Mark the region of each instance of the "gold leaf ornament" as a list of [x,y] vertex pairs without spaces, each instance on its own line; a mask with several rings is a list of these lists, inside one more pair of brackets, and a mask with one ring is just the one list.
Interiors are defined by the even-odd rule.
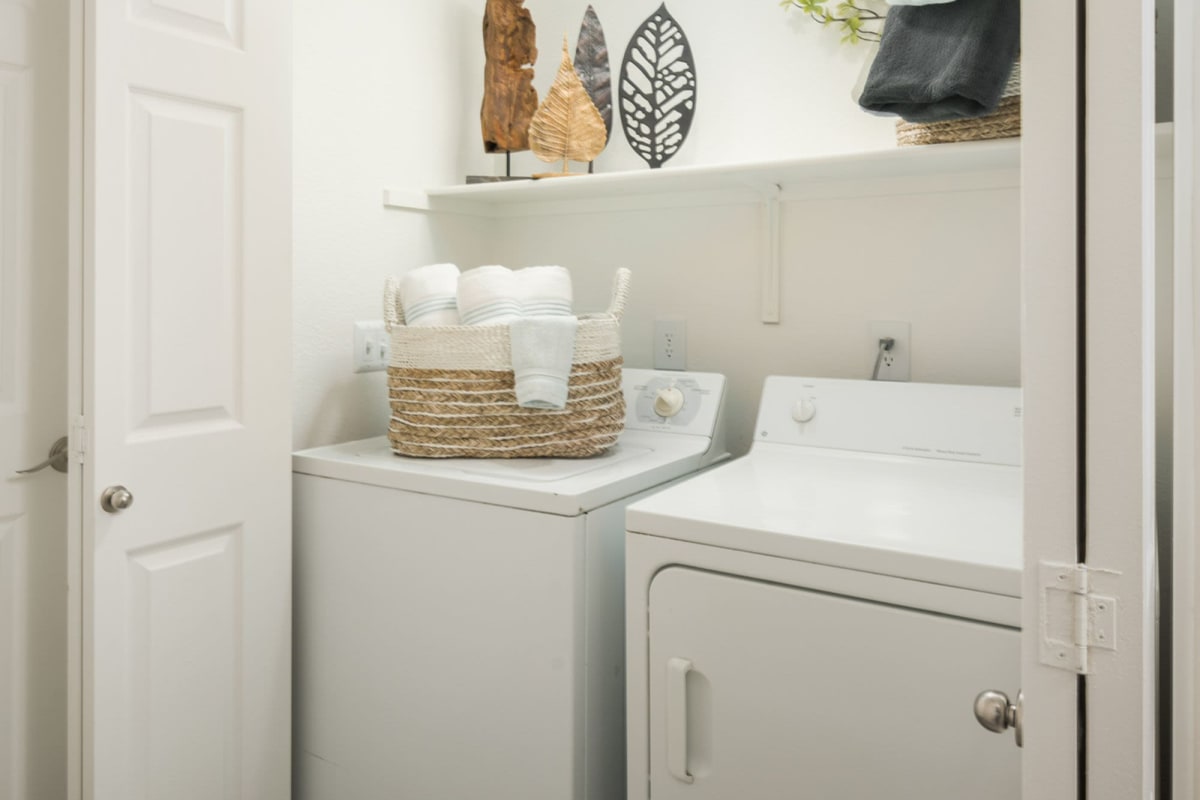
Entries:
[[563,161],[563,172],[542,174],[533,177],[547,177],[572,174],[568,171],[568,161],[591,162],[602,152],[607,140],[607,131],[603,119],[576,72],[569,56],[566,37],[564,38],[562,61],[557,76],[531,121],[529,132],[529,148],[540,159],[546,162]]

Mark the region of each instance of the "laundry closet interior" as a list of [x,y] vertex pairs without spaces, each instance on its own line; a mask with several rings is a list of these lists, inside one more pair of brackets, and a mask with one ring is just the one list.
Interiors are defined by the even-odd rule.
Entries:
[[[1159,592],[1158,648],[1171,644],[1173,404],[1174,0],[1157,0],[1153,142],[1154,263],[1148,321],[1110,313],[1104,332],[1075,326],[1075,292],[1030,276],[1029,264],[1084,245],[1075,219],[1046,223],[1076,196],[1048,177],[1033,194],[1024,165],[1073,158],[1073,143],[1040,117],[1076,80],[1040,70],[1083,69],[1084,61],[1050,56],[1056,36],[1073,53],[1075,11],[1025,3],[1026,93],[1053,84],[1023,111],[1036,136],[960,143],[898,147],[896,118],[867,115],[854,99],[872,49],[771,0],[671,0],[669,11],[687,33],[697,72],[695,115],[686,141],[662,169],[649,170],[616,124],[591,176],[467,185],[467,176],[529,175],[547,168],[529,152],[485,154],[479,128],[484,78],[483,0],[379,0],[271,2],[134,0],[123,10],[93,0],[0,0],[0,424],[0,456],[30,467],[61,434],[71,466],[0,483],[0,690],[0,789],[0,800],[250,797],[346,798],[463,796],[492,780],[500,797],[650,798],[732,796],[784,783],[723,783],[720,748],[739,743],[703,732],[739,694],[706,684],[700,658],[659,658],[653,608],[629,624],[628,576],[693,600],[713,618],[666,615],[678,629],[747,647],[754,625],[721,615],[745,601],[755,625],[803,609],[887,640],[888,628],[861,608],[903,609],[897,670],[918,674],[926,652],[954,683],[957,653],[928,622],[968,626],[980,661],[995,647],[1011,685],[976,687],[1017,693],[1034,577],[1019,548],[1003,550],[1007,573],[922,571],[904,559],[838,562],[672,526],[726,491],[741,490],[768,534],[804,505],[772,504],[791,492],[784,473],[739,478],[736,459],[803,444],[812,398],[879,412],[838,435],[894,434],[880,419],[936,429],[939,418],[980,422],[954,446],[930,503],[1008,492],[992,524],[1028,508],[1077,507],[1055,436],[1079,421],[1056,397],[1076,377],[1059,337],[1086,339],[1093,360],[1107,333],[1128,342],[1152,325],[1146,359],[1152,374],[1157,561],[1119,608],[1133,614]],[[606,461],[506,466],[392,466],[388,372],[355,370],[358,326],[381,324],[385,281],[424,265],[569,268],[576,312],[604,312],[628,270],[619,316],[627,437]],[[1075,675],[1034,685],[1039,700],[1053,699],[1055,734],[1020,753],[996,736],[997,770],[1010,789],[1055,759],[1074,743]],[[573,53],[587,2],[524,0],[538,30],[534,86],[544,99],[557,72],[564,34]],[[671,324],[687,354],[678,387],[703,410],[672,431],[653,401],[677,382],[656,364],[659,326]],[[660,3],[595,0],[615,74],[629,40]],[[862,390],[878,366],[881,330],[901,330],[913,394]],[[1129,736],[1157,752],[1132,781],[1169,781],[1170,719],[1166,713]],[[1173,680],[1163,648],[1138,679],[1159,691],[1146,705],[1171,709]],[[444,564],[461,558],[462,574],[427,569],[397,542],[410,534]],[[539,624],[558,637],[535,673],[520,674],[508,649],[542,656]],[[524,581],[525,564],[567,565],[574,581]],[[873,751],[847,757],[869,773],[896,742],[863,737]],[[910,454],[890,443],[868,451],[872,464],[901,464]],[[439,701],[459,694],[487,707],[489,723]],[[747,769],[783,747],[746,736]],[[1031,500],[1020,473],[1034,462],[1048,489]],[[343,686],[365,710],[362,720],[321,686]],[[536,764],[522,742],[542,742],[562,760]],[[408,718],[406,753],[390,750],[391,725]],[[505,636],[514,613],[527,613],[529,638]],[[543,722],[552,710],[578,722],[572,735]],[[692,696],[690,722],[659,691]],[[724,581],[740,570],[775,600]],[[420,669],[404,670],[406,641],[421,643]],[[645,682],[645,707],[625,695],[629,675]],[[497,601],[454,605],[458,585]],[[1047,786],[1065,787],[1088,770],[1069,765]],[[486,537],[491,528],[525,538],[518,549]],[[814,632],[826,653],[840,649],[839,632]],[[946,553],[963,552],[968,529],[945,539]],[[1022,412],[1041,438],[1020,447]],[[441,537],[454,524],[475,526],[469,538]],[[967,699],[963,729],[981,736]],[[624,573],[626,530],[638,554]],[[351,740],[363,758],[337,762]],[[597,678],[572,658],[611,670]],[[781,587],[805,589],[802,608]],[[538,689],[562,690],[541,708]],[[642,665],[626,669],[626,642]]]

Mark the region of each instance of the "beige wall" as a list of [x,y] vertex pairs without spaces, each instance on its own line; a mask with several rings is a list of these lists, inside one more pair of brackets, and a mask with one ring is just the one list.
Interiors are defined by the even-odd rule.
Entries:
[[722,372],[731,378],[731,445],[737,453],[747,449],[763,378],[771,373],[858,378],[869,377],[874,357],[867,344],[869,320],[902,320],[912,324],[912,377],[915,381],[1019,385],[1019,208],[1016,188],[790,201],[783,208],[782,323],[765,326],[759,316],[759,268],[766,247],[762,207],[750,205],[508,219],[500,222],[495,245],[507,264],[559,263],[572,267],[577,285],[577,306],[586,311],[603,309],[614,268],[627,265],[633,272],[633,289],[623,329],[625,359],[632,366],[651,367],[654,319],[686,319],[689,369]]
[[468,68],[462,57],[463,43],[479,35],[475,0],[356,0],[346,3],[297,0],[295,4],[294,249],[294,442],[297,448],[381,433],[387,421],[383,373],[353,374],[351,364],[353,321],[381,319],[380,291],[386,275],[436,260],[478,260],[482,241],[467,221],[400,214],[383,209],[381,198],[384,185],[424,186],[458,182],[470,163],[482,172],[492,166],[476,149],[478,70]]

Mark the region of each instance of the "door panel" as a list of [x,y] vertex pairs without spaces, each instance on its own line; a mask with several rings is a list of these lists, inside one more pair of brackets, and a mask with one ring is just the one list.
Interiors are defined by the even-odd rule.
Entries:
[[[1019,680],[1019,634],[1016,630],[675,566],[660,573],[650,586],[650,740],[652,798],[777,798],[790,796],[850,800],[897,797],[928,798],[970,797],[1007,800],[1020,796],[1020,760],[1012,739],[985,732],[972,717],[972,701],[981,688],[996,687],[1015,693]],[[673,775],[668,760],[682,748],[692,783]],[[668,667],[674,658],[691,663],[685,679]],[[671,707],[671,680],[686,697],[682,706]],[[669,733],[674,715],[677,735]]]
[[[84,2],[84,195],[81,346],[83,413],[90,438],[83,478],[83,796],[103,800],[134,798],[286,798],[289,790],[290,650],[290,5],[284,0],[261,0],[253,4],[206,0],[142,0],[120,4]],[[135,503],[117,514],[100,509],[103,490],[118,484],[131,490]]]
[[67,139],[65,2],[0,0],[0,798],[59,800],[65,793],[66,705],[62,698],[66,677],[66,500],[64,476],[50,469],[24,477],[14,473],[43,461],[51,444],[66,432],[66,310],[66,174],[63,167]]

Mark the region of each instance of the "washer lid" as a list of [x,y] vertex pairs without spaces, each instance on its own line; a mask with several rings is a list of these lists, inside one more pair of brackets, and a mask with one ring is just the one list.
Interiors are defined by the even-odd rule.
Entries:
[[1021,472],[1019,467],[764,444],[758,443],[751,454],[640,501],[628,509],[627,528],[634,532],[1017,597],[1021,590],[1022,548]]
[[598,456],[582,459],[425,459],[394,455],[385,436],[297,452],[293,456],[293,472],[534,511],[572,516],[629,496],[690,473],[713,460],[708,437],[626,430],[613,448]]

